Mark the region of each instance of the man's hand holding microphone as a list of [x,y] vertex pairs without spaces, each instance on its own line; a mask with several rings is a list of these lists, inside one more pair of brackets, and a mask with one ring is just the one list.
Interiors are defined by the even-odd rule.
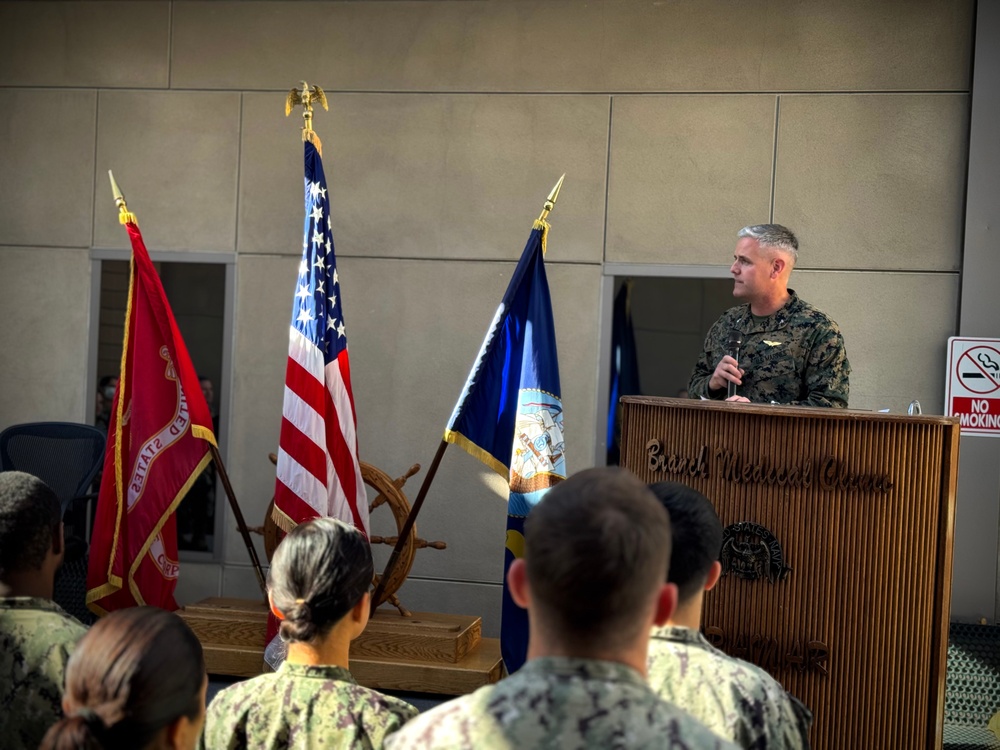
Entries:
[[742,332],[737,329],[732,329],[727,344],[727,353],[719,362],[709,380],[709,387],[714,390],[720,390],[725,387],[727,391],[726,401],[749,403],[749,399],[742,396],[737,395],[736,390],[738,386],[742,384],[742,377],[746,372],[739,367],[739,353],[742,342]]

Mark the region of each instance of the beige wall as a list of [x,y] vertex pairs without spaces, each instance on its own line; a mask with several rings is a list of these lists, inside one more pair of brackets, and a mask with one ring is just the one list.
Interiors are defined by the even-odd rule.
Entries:
[[[152,249],[237,255],[229,469],[250,522],[260,522],[274,482],[266,455],[277,444],[287,322],[301,233],[301,157],[297,118],[283,118],[283,93],[303,77],[326,88],[332,110],[315,115],[325,146],[364,457],[394,475],[429,460],[542,198],[562,171],[569,175],[553,219],[548,261],[559,341],[572,470],[588,465],[597,448],[599,343],[603,263],[728,265],[735,229],[751,220],[788,222],[804,244],[796,288],[842,324],[854,369],[852,406],[900,410],[915,396],[932,412],[942,409],[944,343],[957,317],[973,2],[969,0],[816,3],[805,0],[722,2],[427,2],[108,2],[0,3],[0,349],[0,424],[39,418],[83,419],[85,412],[90,299],[88,248],[125,248],[103,175],[113,167]],[[412,608],[484,614],[486,633],[497,633],[504,509],[501,485],[471,458],[454,449],[448,453],[419,524],[425,536],[448,541],[448,552],[422,551],[403,596]],[[230,519],[223,565],[193,564],[182,573],[181,596],[255,595],[256,586]]]

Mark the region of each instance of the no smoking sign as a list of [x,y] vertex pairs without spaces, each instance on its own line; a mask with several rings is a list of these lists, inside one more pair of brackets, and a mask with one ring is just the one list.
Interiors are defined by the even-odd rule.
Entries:
[[962,434],[1000,436],[1000,339],[979,339],[952,337],[948,341],[948,374],[946,384],[946,408],[948,416],[959,416]]

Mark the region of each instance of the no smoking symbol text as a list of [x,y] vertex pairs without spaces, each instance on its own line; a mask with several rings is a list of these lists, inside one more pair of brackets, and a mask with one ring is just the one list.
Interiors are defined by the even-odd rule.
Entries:
[[988,346],[978,346],[965,351],[959,359],[956,370],[962,386],[969,391],[978,394],[988,394],[1000,389],[1000,351]]

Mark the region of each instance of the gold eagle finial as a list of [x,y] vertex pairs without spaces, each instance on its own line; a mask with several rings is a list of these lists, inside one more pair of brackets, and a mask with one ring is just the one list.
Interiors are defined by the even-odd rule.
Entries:
[[312,118],[313,104],[319,104],[325,110],[329,110],[328,102],[324,91],[317,85],[310,87],[306,81],[301,81],[302,88],[292,88],[286,97],[285,110],[286,117],[290,115],[296,105],[303,105],[303,139],[312,141],[316,138],[312,128]]

